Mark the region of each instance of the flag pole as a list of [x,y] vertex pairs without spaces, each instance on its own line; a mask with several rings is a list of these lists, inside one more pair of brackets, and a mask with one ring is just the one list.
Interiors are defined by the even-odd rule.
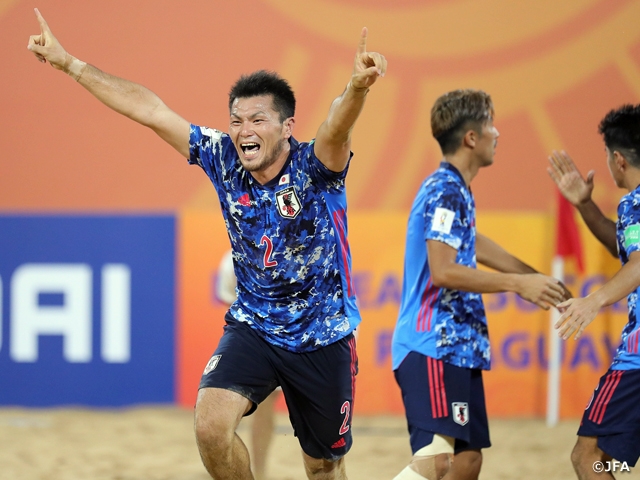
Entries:
[[[561,352],[561,339],[558,334],[558,332],[554,327],[560,316],[560,312],[555,308],[551,308],[549,342],[548,377],[547,400],[547,408],[546,423],[548,427],[552,427],[558,424],[559,418],[560,390]],[[552,265],[552,276],[564,283],[564,258],[560,255],[556,255],[553,260]]]

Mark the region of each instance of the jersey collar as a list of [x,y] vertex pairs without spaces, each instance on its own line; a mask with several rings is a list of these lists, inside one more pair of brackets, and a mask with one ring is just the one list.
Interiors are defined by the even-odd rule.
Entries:
[[443,160],[440,164],[440,168],[445,170],[451,173],[459,179],[460,183],[461,183],[467,188],[466,182],[465,181],[462,175],[458,169],[455,166],[448,162]]

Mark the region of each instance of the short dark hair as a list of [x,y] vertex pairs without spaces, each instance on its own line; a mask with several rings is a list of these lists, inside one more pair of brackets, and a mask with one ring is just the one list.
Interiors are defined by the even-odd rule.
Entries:
[[494,110],[491,98],[488,94],[480,90],[466,89],[460,89],[446,93],[438,98],[431,109],[431,127],[433,137],[438,141],[443,154],[450,154],[455,152],[460,146],[464,135],[470,128],[480,132],[483,124],[492,119],[494,115]]
[[632,166],[640,169],[640,105],[626,104],[618,108],[609,111],[601,121],[598,128],[599,133],[603,136],[604,142],[610,151],[618,150],[627,159]]
[[281,121],[294,116],[296,100],[294,93],[288,82],[274,72],[264,70],[260,70],[250,74],[242,75],[231,88],[229,95],[229,109],[231,110],[233,103],[237,98],[246,98],[265,95],[271,95],[273,99],[273,104],[274,108],[279,114]]

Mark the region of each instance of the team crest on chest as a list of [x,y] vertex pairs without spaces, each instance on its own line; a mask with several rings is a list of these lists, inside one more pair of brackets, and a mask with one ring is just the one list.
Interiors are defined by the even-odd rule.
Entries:
[[464,426],[468,423],[469,419],[468,404],[465,402],[452,402],[452,410],[453,420],[460,425]]
[[293,186],[291,186],[277,192],[276,193],[276,201],[279,213],[285,218],[293,219],[298,215],[301,210],[300,203]]

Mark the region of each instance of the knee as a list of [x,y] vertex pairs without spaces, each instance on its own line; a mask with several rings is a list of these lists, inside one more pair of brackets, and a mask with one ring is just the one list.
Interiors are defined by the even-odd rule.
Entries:
[[221,453],[230,448],[232,444],[234,433],[232,426],[226,423],[224,419],[218,416],[213,412],[209,411],[206,415],[198,414],[196,409],[196,414],[194,422],[195,437],[200,450],[206,449],[208,451],[212,451]]
[[415,470],[426,478],[430,479],[432,477],[437,480],[441,479],[450,471],[453,454],[447,453],[441,453],[415,462],[416,456],[409,466]]
[[483,462],[483,456],[481,451],[474,451],[467,457],[468,461],[469,470],[479,475]]
[[331,461],[324,459],[318,459],[310,457],[305,454],[304,457],[304,463],[307,474],[311,478],[322,477],[323,475],[330,474],[335,471],[339,471],[342,467],[344,462],[344,458],[335,461]]
[[584,468],[585,464],[591,466],[595,460],[600,460],[602,455],[598,455],[596,444],[592,445],[588,442],[583,441],[579,438],[574,447],[571,453],[570,459],[574,469],[577,472],[581,472]]
[[578,443],[577,442],[573,449],[570,456],[571,462],[575,470],[576,466],[580,465],[582,463],[581,461],[584,455],[584,451],[580,447]]
[[434,434],[430,444],[416,451],[409,466],[409,468],[417,472],[425,478],[432,478],[439,479],[445,476],[449,472],[454,452],[455,438],[438,434]]
[[451,467],[452,460],[453,454],[440,454],[435,456],[434,461],[435,470],[436,474],[436,478],[439,479],[443,478],[449,471]]
[[454,456],[453,464],[453,468],[457,474],[460,474],[461,478],[478,478],[480,473],[483,461],[483,456],[481,450],[467,450],[459,453]]
[[394,480],[440,480],[449,472],[453,454],[447,453],[425,456],[414,456],[410,464],[395,477]]

